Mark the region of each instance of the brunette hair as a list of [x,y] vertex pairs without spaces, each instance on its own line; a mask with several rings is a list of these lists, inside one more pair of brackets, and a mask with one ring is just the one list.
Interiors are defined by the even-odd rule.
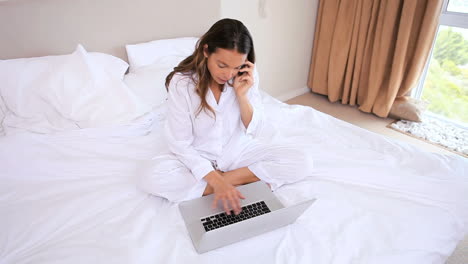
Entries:
[[221,48],[236,51],[243,54],[247,54],[247,60],[255,64],[255,55],[253,41],[250,33],[243,23],[237,20],[228,18],[217,21],[198,41],[194,53],[181,62],[173,70],[166,78],[165,87],[168,88],[174,74],[179,73],[190,77],[195,84],[196,92],[201,97],[201,103],[198,113],[207,109],[215,115],[214,111],[206,101],[206,97],[212,78],[207,66],[207,60],[204,54],[204,46],[207,45],[207,53],[210,54],[215,52],[217,48]]

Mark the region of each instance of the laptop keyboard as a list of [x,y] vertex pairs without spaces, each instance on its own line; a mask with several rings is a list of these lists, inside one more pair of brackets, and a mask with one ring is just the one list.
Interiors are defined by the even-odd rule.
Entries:
[[206,231],[210,231],[215,229],[229,225],[257,216],[267,213],[271,212],[263,200],[262,201],[247,205],[242,207],[240,214],[236,215],[231,211],[231,215],[227,215],[225,212],[201,219],[203,225]]

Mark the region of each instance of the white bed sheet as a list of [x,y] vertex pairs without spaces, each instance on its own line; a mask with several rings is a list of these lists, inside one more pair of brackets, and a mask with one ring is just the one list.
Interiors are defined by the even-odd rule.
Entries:
[[[361,263],[443,263],[467,232],[468,220],[468,165],[466,159],[428,153],[359,128],[307,107],[285,105],[265,95],[266,113],[281,133],[275,136],[312,150],[316,170],[307,180],[279,188],[276,193],[286,206],[316,196],[317,202],[292,225],[222,248],[200,255],[195,252],[176,205],[160,198],[145,194],[136,188],[135,179],[141,161],[149,158],[165,148],[160,128],[164,113],[164,106],[126,126],[62,132],[50,136],[25,133],[0,138],[0,263]],[[265,137],[271,136],[271,130],[265,130]]]

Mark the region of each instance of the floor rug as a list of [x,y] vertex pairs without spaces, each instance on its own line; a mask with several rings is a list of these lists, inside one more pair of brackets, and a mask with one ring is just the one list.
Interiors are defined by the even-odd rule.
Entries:
[[448,150],[456,153],[465,157],[468,157],[468,130],[454,124],[449,123],[433,117],[428,116],[424,116],[421,122],[415,122],[403,120],[397,120],[389,124],[387,127],[433,144],[441,146]]

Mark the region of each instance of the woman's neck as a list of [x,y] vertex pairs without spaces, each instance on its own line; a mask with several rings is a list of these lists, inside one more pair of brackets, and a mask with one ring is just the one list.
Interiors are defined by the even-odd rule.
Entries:
[[210,88],[213,89],[220,90],[218,91],[223,91],[224,85],[219,84],[215,81],[213,79],[210,85]]

